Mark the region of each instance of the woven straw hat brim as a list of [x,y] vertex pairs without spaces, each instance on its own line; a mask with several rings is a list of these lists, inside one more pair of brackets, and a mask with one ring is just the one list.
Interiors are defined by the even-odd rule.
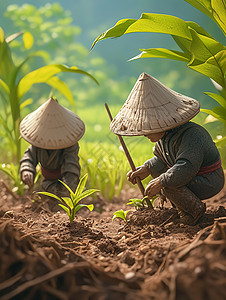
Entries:
[[21,121],[20,126],[20,133],[23,138],[30,144],[39,148],[52,150],[57,149],[62,149],[67,148],[77,143],[81,138],[84,134],[85,130],[85,126],[82,120],[75,114],[71,111],[57,103],[54,99],[51,98],[36,110],[28,115]]
[[110,124],[110,128],[112,132],[118,135],[131,136],[138,136],[153,133],[165,132],[166,131],[179,126],[187,122],[199,113],[200,109],[200,103],[196,100],[176,92],[167,87],[153,77],[143,72],[139,77],[125,103]]

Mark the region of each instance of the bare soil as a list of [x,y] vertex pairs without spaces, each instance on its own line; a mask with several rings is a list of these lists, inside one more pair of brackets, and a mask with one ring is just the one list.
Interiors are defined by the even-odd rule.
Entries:
[[[180,224],[176,210],[166,202],[162,208],[160,202],[156,200],[154,210],[145,209],[137,210],[126,205],[130,198],[140,197],[139,192],[135,189],[128,187],[121,193],[120,197],[110,202],[100,197],[96,199],[86,199],[87,202],[95,202],[95,210],[91,213],[85,208],[80,210],[71,224],[67,215],[54,201],[39,199],[30,193],[20,198],[12,193],[3,180],[0,185],[0,299],[42,299],[119,300],[161,299],[166,300],[180,299],[187,300],[211,299],[226,300],[226,187],[216,196],[206,201],[207,211],[205,215],[196,226],[188,226]],[[131,210],[128,215],[128,223],[118,219],[112,222],[113,212],[120,209]]]

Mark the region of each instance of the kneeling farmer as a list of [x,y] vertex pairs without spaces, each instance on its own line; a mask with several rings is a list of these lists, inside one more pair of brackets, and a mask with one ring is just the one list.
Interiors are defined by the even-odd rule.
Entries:
[[58,195],[59,196],[66,196],[68,192],[66,188],[57,180],[60,179],[70,187],[74,192],[78,184],[80,173],[80,167],[78,154],[79,150],[78,142],[85,132],[85,126],[82,120],[75,114],[71,111],[58,104],[56,100],[50,97],[50,99],[33,112],[27,115],[22,121],[20,125],[20,132],[22,137],[31,144],[25,152],[20,162],[20,171],[22,181],[30,187],[33,186],[36,173],[36,167],[39,162],[41,166],[41,171],[44,178],[42,185],[44,190]]
[[200,103],[192,98],[182,95],[170,89],[148,74],[142,73],[138,79],[126,102],[111,123],[110,127],[113,132],[118,135],[139,136],[143,135],[153,142],[156,142],[154,149],[154,157],[145,162],[142,166],[138,167],[134,172],[130,171],[127,175],[129,181],[135,184],[137,176],[142,180],[150,175],[154,178],[150,181],[145,190],[145,194],[150,198],[157,194],[161,191],[171,202],[177,209],[182,223],[194,226],[205,212],[206,207],[202,200],[212,197],[220,191],[224,185],[224,175],[218,150],[208,132],[201,126],[190,121],[200,110]]

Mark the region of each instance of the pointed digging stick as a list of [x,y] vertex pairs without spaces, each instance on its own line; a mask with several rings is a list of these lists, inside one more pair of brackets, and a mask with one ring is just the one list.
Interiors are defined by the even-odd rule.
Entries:
[[[121,135],[117,135],[125,153],[129,163],[132,170],[133,171],[137,170],[136,169],[136,168],[133,161],[131,156],[123,139]],[[144,194],[145,190],[141,181],[139,177],[136,177],[136,182],[138,186],[143,197],[145,196]],[[105,107],[109,116],[110,120],[112,121],[113,119],[109,108],[107,104],[108,103],[105,103]],[[150,199],[146,199],[146,202],[149,208],[153,208],[152,203],[151,205]]]

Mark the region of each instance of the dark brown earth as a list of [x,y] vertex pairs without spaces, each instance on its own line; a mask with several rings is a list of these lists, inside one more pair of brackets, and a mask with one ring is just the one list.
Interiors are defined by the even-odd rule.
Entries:
[[[220,300],[226,299],[226,187],[216,196],[206,201],[207,211],[205,215],[196,226],[187,226],[179,223],[176,211],[167,202],[162,209],[156,200],[154,210],[143,209],[138,211],[126,205],[130,198],[140,197],[139,192],[135,189],[128,187],[121,193],[120,197],[110,202],[99,197],[85,200],[95,202],[95,211],[90,212],[85,208],[80,210],[71,225],[66,213],[52,202],[44,201],[30,194],[23,197],[17,197],[1,180],[0,215],[0,299],[58,299],[101,300],[110,299],[125,300],[156,299],[170,300],[177,299],[190,300],[203,299]],[[119,219],[112,222],[113,213],[121,208],[125,210],[131,209],[127,223]]]

